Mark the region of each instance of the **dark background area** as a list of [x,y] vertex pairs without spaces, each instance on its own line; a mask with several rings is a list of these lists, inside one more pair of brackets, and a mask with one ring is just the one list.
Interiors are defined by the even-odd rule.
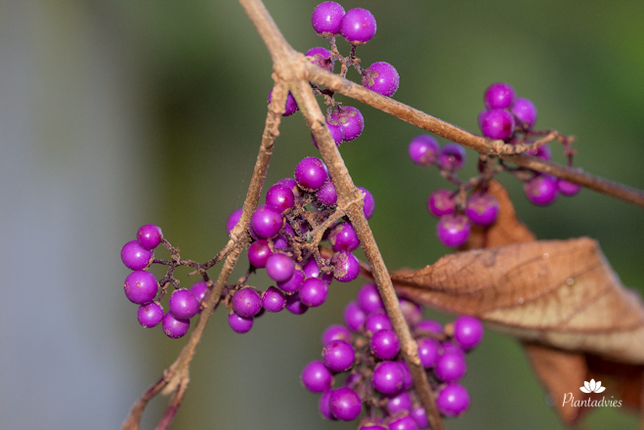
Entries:
[[[70,302],[65,315],[75,327],[87,323],[87,339],[75,345],[92,353],[76,355],[63,335],[50,349],[67,351],[77,360],[60,360],[66,372],[93,360],[84,377],[63,378],[46,358],[35,363],[45,374],[0,414],[1,428],[25,428],[15,423],[39,423],[37,413],[21,421],[34,405],[32,390],[50,386],[49,395],[36,401],[54,405],[41,421],[65,428],[87,428],[84,414],[104,417],[91,428],[116,428],[132,404],[174,359],[186,340],[168,340],[159,327],[147,331],[136,323],[136,308],[124,296],[120,284],[128,272],[118,261],[119,249],[143,223],[160,224],[167,239],[182,250],[182,256],[205,262],[226,244],[225,222],[230,213],[242,205],[255,161],[266,114],[266,97],[272,85],[270,55],[240,5],[233,1],[95,1],[53,2],[47,7],[9,2],[0,9],[28,22],[35,41],[26,49],[17,38],[5,38],[0,50],[5,59],[31,48],[37,61],[16,64],[16,75],[24,78],[37,69],[33,97],[46,114],[65,109],[71,95],[85,93],[79,82],[65,74],[92,58],[93,71],[85,73],[90,87],[107,75],[117,77],[91,105],[110,99],[119,122],[91,128],[100,112],[89,111],[62,125],[52,116],[62,132],[41,134],[45,147],[38,157],[43,167],[55,162],[77,123],[88,127],[87,136],[73,140],[108,151],[113,133],[129,133],[110,160],[115,180],[109,189],[89,189],[82,204],[110,197],[110,210],[79,215],[80,224],[100,214],[102,240],[91,243],[106,256],[86,263],[87,277],[70,276],[75,242],[63,250],[65,272],[61,290],[35,290],[48,297],[65,288],[84,291],[89,281],[95,292],[73,293],[83,302]],[[344,1],[343,8],[368,7],[379,24],[375,38],[357,51],[364,65],[383,60],[395,65],[402,79],[395,99],[475,133],[484,91],[493,82],[511,83],[519,96],[531,99],[539,111],[537,127],[577,136],[575,165],[597,175],[644,189],[644,144],[644,3],[640,1],[397,1]],[[229,330],[223,308],[214,313],[190,369],[191,383],[173,428],[290,429],[351,429],[356,423],[325,422],[317,412],[318,397],[301,387],[298,376],[305,365],[321,355],[320,335],[326,326],[341,322],[343,309],[363,282],[333,283],[328,303],[301,316],[284,313],[262,316],[248,334],[238,335]],[[407,144],[421,130],[339,95],[337,99],[359,108],[365,117],[365,131],[359,139],[341,146],[341,152],[356,184],[368,188],[376,199],[376,212],[370,224],[389,269],[429,265],[449,251],[434,237],[436,222],[424,207],[430,191],[448,186],[434,168],[420,168],[408,159]],[[471,391],[472,407],[463,417],[446,421],[448,429],[563,429],[516,341],[488,330],[483,344],[470,355],[464,385]],[[588,190],[543,209],[528,203],[517,180],[504,173],[498,178],[508,188],[519,216],[542,240],[589,236],[595,238],[625,285],[643,290],[644,225],[642,209]],[[300,113],[283,120],[266,184],[291,175],[301,157],[317,155]],[[327,43],[311,29],[310,16],[318,2],[266,0],[266,6],[291,45],[301,52]],[[3,338],[3,367],[23,365],[23,357],[41,356],[41,342],[22,350],[33,326],[7,316],[16,336]],[[607,408],[594,411],[585,423],[585,429],[634,429],[637,415]],[[83,400],[82,412],[73,418],[56,394],[62,388]],[[144,418],[144,428],[153,428],[167,404],[164,397],[153,401]],[[22,381],[5,379],[0,389],[3,399],[13,397]],[[73,182],[90,184],[97,171],[89,167],[75,171]],[[468,149],[469,160],[460,178],[474,175],[476,154]],[[57,313],[40,322],[41,314],[33,313],[33,325],[57,324]],[[4,167],[14,162],[9,143],[3,143]],[[106,155],[86,150],[85,167]],[[562,147],[553,145],[553,160],[564,162]],[[454,317],[427,310],[426,316],[446,321]],[[56,177],[66,164],[58,163],[43,181]],[[270,285],[262,274],[251,281],[260,288]],[[4,98],[5,112],[16,112],[12,98]],[[63,236],[75,226],[51,224]],[[23,222],[20,210],[2,223]],[[178,272],[185,286],[192,283],[187,270]],[[6,185],[11,178],[3,176],[7,198],[17,198]],[[247,259],[244,255],[233,279],[242,274]],[[4,80],[5,94],[10,93],[15,81]],[[35,269],[38,279],[58,278]],[[16,280],[26,280],[26,269],[14,275]],[[358,74],[352,69],[346,77],[358,82]],[[18,269],[6,261],[9,277]],[[38,234],[21,225],[26,236]],[[89,313],[88,302],[101,310]],[[339,49],[346,54],[348,45],[342,41]]]

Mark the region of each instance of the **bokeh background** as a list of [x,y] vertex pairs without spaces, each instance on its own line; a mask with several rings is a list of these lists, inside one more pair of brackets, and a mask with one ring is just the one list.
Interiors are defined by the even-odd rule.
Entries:
[[[243,204],[265,119],[266,97],[272,85],[270,55],[236,1],[2,0],[0,6],[0,265],[2,280],[0,310],[0,429],[118,429],[132,404],[175,358],[185,340],[168,340],[158,328],[146,330],[136,324],[136,307],[123,296],[122,283],[128,272],[120,263],[119,249],[143,223],[156,223],[185,257],[205,262],[226,244],[225,224],[228,214]],[[382,60],[396,65],[402,80],[396,99],[474,132],[485,88],[493,82],[507,82],[539,108],[538,128],[553,128],[578,137],[576,164],[590,172],[644,189],[644,3],[639,0],[529,1],[369,1],[344,1],[344,8],[367,7],[378,21],[377,37],[357,51],[364,64]],[[361,283],[335,284],[328,303],[299,317],[284,313],[264,316],[247,335],[236,335],[228,328],[222,308],[214,314],[191,368],[191,384],[173,429],[352,429],[356,424],[323,421],[316,410],[318,397],[301,388],[298,375],[305,364],[320,356],[320,334],[327,325],[341,321],[344,304],[353,298]],[[361,108],[367,122],[364,135],[340,149],[355,182],[373,191],[378,209],[370,223],[389,268],[422,267],[449,251],[434,238],[435,220],[428,215],[424,205],[430,191],[447,185],[434,170],[413,165],[407,158],[407,143],[420,131],[371,108],[348,102]],[[447,429],[562,429],[518,345],[511,339],[488,331],[483,345],[470,356],[465,384],[471,391],[472,407],[463,417],[447,421]],[[507,175],[500,178],[510,191],[521,219],[542,239],[588,236],[596,238],[625,285],[643,289],[644,210],[587,190],[574,198],[561,198],[548,209],[528,205],[517,182]],[[266,183],[290,176],[298,159],[316,154],[300,114],[284,119]],[[309,25],[315,1],[267,0],[265,4],[295,50],[325,45]],[[584,429],[636,429],[637,416],[608,408],[592,412]],[[152,402],[143,420],[144,428],[153,428],[167,403],[165,397]],[[470,161],[462,176],[473,175],[475,154],[468,150]],[[446,321],[453,317],[428,310],[426,315]],[[554,160],[563,161],[562,148],[554,147]],[[253,283],[267,287],[267,278],[258,275]],[[184,286],[194,282],[180,271]]]

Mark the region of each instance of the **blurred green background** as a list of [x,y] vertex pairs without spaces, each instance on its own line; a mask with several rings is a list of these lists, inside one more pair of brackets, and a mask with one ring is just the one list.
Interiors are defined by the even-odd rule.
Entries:
[[[156,222],[184,257],[205,262],[226,244],[225,223],[229,214],[242,205],[253,168],[266,114],[266,97],[272,85],[270,56],[240,5],[233,1],[51,1],[46,3],[10,1],[0,2],[0,23],[26,24],[14,33],[0,32],[0,72],[14,66],[17,81],[0,80],[4,86],[4,124],[11,130],[13,118],[36,117],[38,147],[36,156],[54,178],[79,151],[84,151],[87,163],[103,161],[107,151],[115,180],[109,188],[87,188],[87,199],[109,199],[111,212],[101,211],[101,242],[91,244],[106,255],[85,267],[104,267],[80,279],[66,273],[65,287],[79,290],[90,280],[101,287],[101,293],[81,293],[85,304],[73,305],[66,315],[76,325],[82,325],[91,313],[79,308],[100,295],[99,312],[88,318],[96,329],[86,334],[93,342],[79,347],[97,351],[103,335],[111,343],[95,354],[110,365],[94,367],[80,380],[39,379],[36,384],[57,386],[42,402],[57,404],[55,392],[62,387],[86,399],[85,412],[103,417],[93,428],[117,428],[133,402],[175,358],[185,340],[168,340],[159,328],[144,330],[136,323],[136,307],[126,300],[119,285],[127,274],[117,258],[121,244],[132,239],[139,225]],[[519,96],[531,99],[539,109],[538,127],[577,136],[575,164],[592,173],[644,189],[644,4],[641,0],[603,1],[371,1],[342,2],[345,9],[362,6],[372,11],[379,25],[375,38],[357,51],[365,66],[376,61],[390,61],[401,74],[401,85],[394,98],[475,133],[484,90],[493,82],[510,82]],[[249,334],[237,335],[228,328],[223,308],[214,314],[191,367],[191,384],[173,428],[290,429],[352,429],[356,424],[324,421],[317,412],[318,396],[305,391],[298,382],[302,367],[321,354],[320,336],[325,326],[341,322],[344,304],[353,298],[361,283],[333,283],[328,303],[299,317],[284,313],[261,317]],[[371,108],[346,100],[364,113],[366,126],[362,137],[340,148],[355,183],[372,191],[378,207],[370,223],[389,269],[423,267],[449,252],[434,236],[435,222],[424,205],[431,190],[447,186],[435,170],[415,166],[407,157],[407,144],[420,130]],[[484,343],[470,356],[464,385],[471,391],[472,407],[463,417],[447,421],[447,429],[564,429],[549,405],[519,346],[512,339],[487,331]],[[625,285],[643,289],[644,210],[587,190],[574,198],[561,198],[549,208],[536,208],[526,201],[519,183],[506,174],[499,179],[509,189],[520,217],[541,239],[595,237]],[[316,154],[300,113],[283,120],[266,184],[290,175],[299,159]],[[292,46],[300,51],[327,44],[312,31],[309,19],[317,1],[266,0],[266,6]],[[89,105],[110,103],[115,120],[104,125],[101,109],[59,119],[72,99],[91,95],[82,84],[104,86],[100,96],[89,99]],[[585,429],[636,429],[636,415],[607,409],[594,411],[583,425]],[[23,400],[0,412],[1,428],[33,428],[38,414],[25,419],[19,406],[31,399],[27,389]],[[16,111],[14,101],[22,98],[13,83],[27,81],[37,110]],[[145,429],[154,427],[166,405],[165,397],[152,402],[143,420]],[[89,396],[85,383],[95,373],[114,382],[108,390],[96,381]],[[88,428],[79,417],[59,417],[60,428]],[[96,172],[89,168],[75,170],[73,183],[90,181]],[[10,141],[2,141],[3,166],[13,163]],[[468,150],[469,162],[461,177],[474,175],[476,154]],[[25,339],[30,333],[19,318],[8,320]],[[0,356],[5,365],[19,361],[7,346]],[[12,397],[16,386],[6,382],[0,388],[3,400]],[[32,61],[8,63],[26,49]],[[251,281],[260,288],[270,283],[262,274]],[[446,321],[453,317],[428,310],[426,315]],[[563,163],[562,148],[554,146],[554,159]],[[78,248],[71,244],[65,261],[69,264]],[[74,225],[51,225],[63,235]],[[68,349],[65,337],[51,348]],[[5,174],[2,187],[11,188],[11,178]],[[180,272],[184,285],[191,285],[186,271]],[[83,146],[103,145],[96,154]],[[51,411],[65,413],[67,403]],[[353,69],[347,78],[359,81]],[[39,355],[38,345],[27,353]]]

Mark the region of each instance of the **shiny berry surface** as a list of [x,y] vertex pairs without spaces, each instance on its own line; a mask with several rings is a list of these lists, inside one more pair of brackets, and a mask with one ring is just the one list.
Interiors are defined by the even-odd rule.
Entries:
[[188,331],[190,327],[190,319],[179,319],[174,316],[169,312],[164,315],[162,322],[162,327],[163,331],[168,337],[173,338],[179,338],[184,336]]
[[454,417],[459,415],[466,411],[470,404],[470,398],[466,389],[462,386],[458,384],[448,384],[440,390],[436,399],[436,404],[440,413],[448,417]]
[[454,338],[459,345],[466,350],[473,348],[479,344],[483,338],[484,330],[483,326],[479,319],[469,316],[459,316],[454,322]]
[[154,249],[161,243],[163,236],[161,229],[157,226],[152,224],[146,224],[139,228],[137,232],[137,240],[141,247],[145,249]]
[[311,23],[316,33],[321,36],[328,36],[339,33],[342,19],[345,14],[344,8],[338,3],[330,1],[327,1],[320,4],[314,9],[311,20]]
[[398,72],[394,66],[386,62],[375,62],[363,71],[362,80],[362,86],[384,96],[389,97],[393,96],[399,87],[400,79]]
[[133,240],[126,243],[121,250],[121,260],[125,266],[132,270],[139,270],[147,268],[151,263],[154,254],[153,250],[144,248],[141,246],[137,240]]
[[302,384],[310,391],[316,393],[322,393],[332,388],[333,376],[332,374],[322,361],[318,360],[309,363],[303,370],[300,377]]
[[414,163],[421,166],[428,166],[437,162],[440,151],[440,146],[437,140],[433,137],[429,135],[418,135],[409,143],[408,152],[409,156]]
[[481,122],[480,123],[481,130],[484,136],[494,139],[508,140],[513,135],[515,128],[515,120],[513,115],[508,111],[504,109],[490,109],[485,113]]
[[294,174],[295,179],[300,187],[305,190],[312,191],[318,190],[325,184],[328,179],[328,172],[325,164],[319,159],[315,157],[307,157],[300,161],[296,167]]
[[524,192],[529,201],[538,206],[546,206],[552,204],[558,197],[557,179],[548,175],[538,175],[524,183]]
[[169,312],[178,319],[190,319],[199,312],[199,302],[189,289],[176,289],[170,297],[168,305]]
[[437,235],[439,239],[445,246],[452,247],[458,247],[464,244],[469,236],[471,227],[467,217],[459,214],[452,215],[446,215],[441,218],[437,226]]
[[346,341],[340,339],[336,339],[326,344],[323,349],[322,356],[325,364],[330,370],[338,372],[348,370],[353,365],[355,358],[355,352],[351,344]]
[[484,100],[485,106],[489,109],[500,109],[509,108],[514,103],[515,95],[515,91],[509,84],[503,83],[496,83],[488,87],[484,94]]
[[164,315],[164,311],[162,307],[158,302],[152,302],[145,305],[141,305],[137,311],[137,319],[140,325],[147,328],[151,328],[157,326],[162,320]]
[[340,32],[345,39],[350,43],[354,45],[364,44],[373,38],[377,30],[376,20],[369,10],[359,8],[348,10],[341,21]]
[[124,283],[124,291],[127,298],[133,303],[141,305],[152,302],[156,296],[159,289],[159,285],[154,275],[146,271],[138,270],[129,274]]
[[466,203],[465,214],[473,224],[484,226],[488,226],[495,222],[498,215],[500,208],[498,200],[488,193],[475,193],[470,195]]
[[428,211],[435,217],[441,217],[445,215],[450,215],[455,213],[455,203],[452,191],[445,189],[438,189],[431,193],[428,199],[427,204]]
[[335,390],[333,390],[329,398],[329,409],[333,416],[340,420],[347,421],[351,421],[355,419],[359,416],[362,409],[362,403],[358,394],[349,388],[345,387],[342,387]]

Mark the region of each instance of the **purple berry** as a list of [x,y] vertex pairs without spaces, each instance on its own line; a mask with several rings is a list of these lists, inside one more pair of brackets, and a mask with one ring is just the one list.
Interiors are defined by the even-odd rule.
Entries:
[[411,415],[416,422],[420,430],[421,429],[428,429],[429,427],[429,423],[425,409],[421,406],[422,407],[415,408],[411,411]]
[[393,330],[383,329],[374,333],[370,341],[371,352],[379,359],[388,360],[395,358],[400,350],[400,343],[397,335]]
[[418,348],[418,353],[421,363],[425,368],[429,368],[433,367],[436,363],[439,357],[439,346],[434,340],[426,338],[421,338],[417,340]]
[[461,347],[453,343],[449,342],[441,342],[439,356],[442,356],[446,354],[454,354],[461,355],[465,360],[465,353]]
[[316,307],[322,305],[326,301],[328,294],[328,287],[321,279],[315,278],[306,278],[302,284],[299,293],[300,301],[308,307]]
[[333,380],[333,374],[327,369],[322,361],[317,360],[309,363],[303,370],[301,376],[301,381],[305,388],[315,393],[322,393],[332,388]]
[[437,235],[439,239],[445,246],[452,247],[458,247],[464,244],[468,239],[470,231],[470,224],[466,216],[458,214],[446,215],[441,218],[437,226]]
[[240,208],[232,212],[227,221],[226,228],[228,236],[229,235],[239,221],[243,212],[243,208]]
[[306,263],[303,269],[306,278],[314,277],[316,278],[320,278],[328,285],[330,285],[333,279],[333,273],[321,273],[318,265],[314,258],[310,260],[310,261]]
[[351,344],[346,341],[340,339],[336,339],[326,344],[323,349],[322,356],[325,364],[331,371],[340,372],[350,369],[354,362],[355,358],[355,352]]
[[434,216],[439,218],[445,215],[450,215],[455,213],[455,203],[453,194],[450,190],[442,189],[438,189],[430,194],[427,204],[428,211]]
[[319,203],[328,206],[334,206],[337,202],[337,193],[334,184],[330,178],[316,193],[316,197]]
[[304,313],[308,310],[308,306],[302,303],[297,292],[287,297],[286,308],[288,311],[296,315],[300,315]]
[[352,337],[351,333],[345,326],[341,325],[331,325],[324,331],[321,339],[322,341],[322,346],[324,346],[330,342],[337,339],[346,341],[350,343]]
[[396,361],[384,361],[379,363],[378,363],[374,369],[372,380],[373,387],[380,392],[386,394],[394,394],[399,392],[403,388],[404,376],[401,368]]
[[407,365],[404,360],[398,360],[400,361],[396,361],[403,373],[403,390],[408,390],[412,387],[413,383],[413,380],[411,374]]
[[169,311],[175,318],[187,320],[191,318],[199,312],[199,302],[195,296],[188,289],[176,289],[170,297],[168,305]]
[[268,258],[273,255],[273,253],[270,248],[267,240],[260,239],[252,243],[248,250],[248,258],[251,265],[256,268],[265,268]]
[[275,184],[267,191],[266,200],[266,205],[270,206],[282,212],[293,207],[294,203],[294,196],[292,190],[288,186],[281,184]]
[[162,323],[162,327],[163,331],[168,337],[173,338],[179,338],[184,336],[188,331],[190,327],[190,319],[179,319],[174,316],[169,312],[163,316]]
[[423,314],[422,307],[418,304],[410,300],[400,297],[399,298],[399,305],[406,322],[412,327],[421,321]]
[[511,109],[513,114],[519,119],[519,125],[525,126],[527,130],[531,129],[534,125],[536,121],[537,115],[537,110],[533,103],[529,100],[524,98],[517,98],[514,103]]
[[369,333],[375,333],[380,330],[386,329],[393,330],[393,327],[388,317],[385,313],[375,313],[368,316],[365,321],[365,331]]
[[[285,107],[285,111],[283,115],[284,116],[290,116],[292,115],[299,110],[299,108],[296,101],[293,96],[291,92],[289,90],[287,97]],[[269,93],[268,100],[268,104],[270,104],[272,99],[272,95],[273,89],[271,89]]]
[[275,183],[287,186],[293,193],[295,200],[296,204],[297,203],[301,201],[301,194],[300,189],[297,185],[297,181],[293,178],[284,178],[280,180]]
[[364,118],[360,111],[356,108],[351,106],[343,106],[333,112],[331,116],[340,126],[343,132],[343,138],[345,142],[348,142],[358,138],[364,129]]
[[333,72],[335,61],[333,57],[333,53],[327,49],[322,47],[315,47],[308,50],[304,55],[308,57],[313,57],[311,63],[321,68],[330,72]]
[[260,237],[266,239],[275,237],[279,232],[284,224],[284,218],[281,212],[273,207],[266,205],[262,205],[257,208],[251,219],[251,225],[255,233]]
[[269,277],[277,282],[284,282],[289,280],[293,275],[295,268],[295,264],[291,258],[284,254],[276,253],[269,257],[266,264],[266,270]]
[[342,19],[345,14],[345,11],[342,6],[337,3],[331,1],[327,1],[320,4],[314,9],[311,20],[313,28],[318,35],[325,37],[339,33]]
[[376,62],[363,71],[362,78],[362,86],[386,97],[390,97],[394,95],[399,86],[399,75],[394,66],[386,62]]
[[236,291],[232,299],[232,305],[235,313],[243,317],[254,317],[262,308],[262,301],[258,293],[253,288],[243,288],[237,291]]
[[161,229],[157,226],[152,224],[146,224],[139,228],[137,232],[137,241],[142,248],[151,250],[154,249],[161,243],[163,236]]
[[296,167],[294,176],[298,184],[302,189],[310,191],[315,191],[320,189],[325,184],[328,179],[328,171],[325,164],[320,159],[313,157],[307,157],[300,161]]
[[137,318],[140,325],[147,328],[151,328],[157,326],[162,320],[164,315],[164,311],[161,305],[157,302],[152,302],[147,304],[140,306],[137,312]]
[[343,316],[345,324],[353,331],[360,331],[365,322],[366,318],[365,314],[359,307],[356,302],[349,302],[345,308]]
[[550,205],[556,200],[558,195],[557,182],[556,178],[549,175],[542,175],[540,174],[525,182],[523,188],[528,200],[537,205],[542,206]]
[[360,8],[348,10],[342,19],[340,28],[340,32],[345,39],[352,45],[360,45],[365,43],[372,39],[376,32],[377,28],[376,21],[372,14],[368,10]]
[[480,124],[481,130],[484,136],[494,139],[498,139],[507,140],[513,135],[515,127],[515,120],[513,115],[505,109],[491,109],[486,112]]
[[462,348],[467,350],[472,348],[479,344],[482,340],[484,331],[483,326],[479,319],[469,316],[461,316],[454,321],[454,338],[456,341]]
[[527,153],[547,161],[551,160],[552,156],[552,153],[550,145],[546,144],[534,149],[527,152]]
[[207,283],[203,280],[199,280],[189,288],[190,291],[200,302],[208,297],[209,291]]
[[388,426],[389,430],[420,430],[416,422],[411,415],[405,415],[400,417],[393,417],[393,421],[390,422]]
[[327,419],[332,420],[337,420],[333,414],[331,413],[329,400],[331,395],[335,390],[328,390],[320,397],[319,404],[319,410],[322,416]]
[[248,332],[252,328],[254,317],[244,317],[239,315],[235,313],[228,314],[228,321],[231,328],[234,332],[242,334]]
[[357,186],[356,188],[361,191],[364,195],[364,202],[363,211],[366,219],[369,220],[373,215],[375,211],[375,200],[372,194],[365,188]]
[[121,250],[121,260],[125,266],[132,270],[141,270],[147,268],[152,262],[154,253],[153,250],[144,248],[139,244],[137,240],[133,240],[126,243]]
[[442,388],[439,392],[436,400],[436,404],[440,413],[448,417],[454,417],[459,415],[465,411],[469,407],[470,399],[468,392],[465,388],[458,384],[448,384]]
[[329,234],[328,239],[334,251],[352,251],[358,248],[360,244],[357,234],[353,226],[350,222],[347,222],[336,225]]
[[367,315],[378,312],[383,312],[385,309],[376,284],[369,283],[361,287],[356,296],[356,302],[358,305]]
[[399,411],[410,411],[413,405],[411,397],[406,391],[404,391],[394,396],[388,397],[387,406],[389,413],[393,414]]
[[298,265],[294,265],[293,275],[286,281],[278,281],[277,286],[279,289],[287,294],[291,294],[299,291],[305,278],[304,272],[300,269]]
[[330,411],[337,419],[345,421],[351,421],[355,419],[359,416],[362,409],[362,403],[357,393],[349,388],[345,387],[343,387],[333,390],[329,398]]
[[414,330],[422,334],[423,332],[440,334],[443,333],[443,329],[442,325],[438,322],[433,320],[421,320],[414,328]]
[[462,168],[466,161],[466,154],[465,150],[462,146],[458,144],[451,143],[445,145],[441,150],[439,158],[440,164],[442,169],[453,171],[460,170],[458,169]]
[[514,89],[509,85],[505,83],[496,83],[488,87],[484,94],[484,100],[485,106],[489,109],[500,109],[509,108],[514,103],[515,95]]
[[[331,122],[327,122],[327,126],[332,137],[337,147],[344,141],[344,134],[342,128],[339,124],[335,124]],[[319,149],[317,142],[312,132],[311,134],[312,141],[315,147]]]
[[124,291],[127,298],[133,303],[141,305],[152,302],[156,296],[159,288],[159,284],[154,275],[146,271],[141,270],[137,270],[128,275],[124,283]]
[[560,193],[565,196],[573,196],[577,194],[581,189],[581,185],[567,181],[562,179],[558,179],[557,184],[557,188]]
[[459,380],[465,375],[467,367],[464,355],[457,353],[449,352],[441,355],[436,363],[435,372],[439,379],[446,382],[454,382]]
[[438,159],[440,151],[440,146],[437,140],[429,135],[426,134],[417,136],[410,142],[408,150],[409,155],[412,161],[418,165],[423,166],[428,166],[435,163]]
[[282,310],[286,305],[286,297],[280,290],[273,286],[269,286],[262,294],[262,306],[266,311],[271,312],[278,312]]
[[333,275],[335,279],[341,282],[349,282],[357,278],[360,272],[360,267],[359,260],[350,252],[336,252],[331,259],[331,263],[334,269]]
[[465,213],[471,222],[476,225],[485,226],[491,225],[496,220],[500,208],[498,200],[488,193],[473,193],[468,199],[466,204]]

